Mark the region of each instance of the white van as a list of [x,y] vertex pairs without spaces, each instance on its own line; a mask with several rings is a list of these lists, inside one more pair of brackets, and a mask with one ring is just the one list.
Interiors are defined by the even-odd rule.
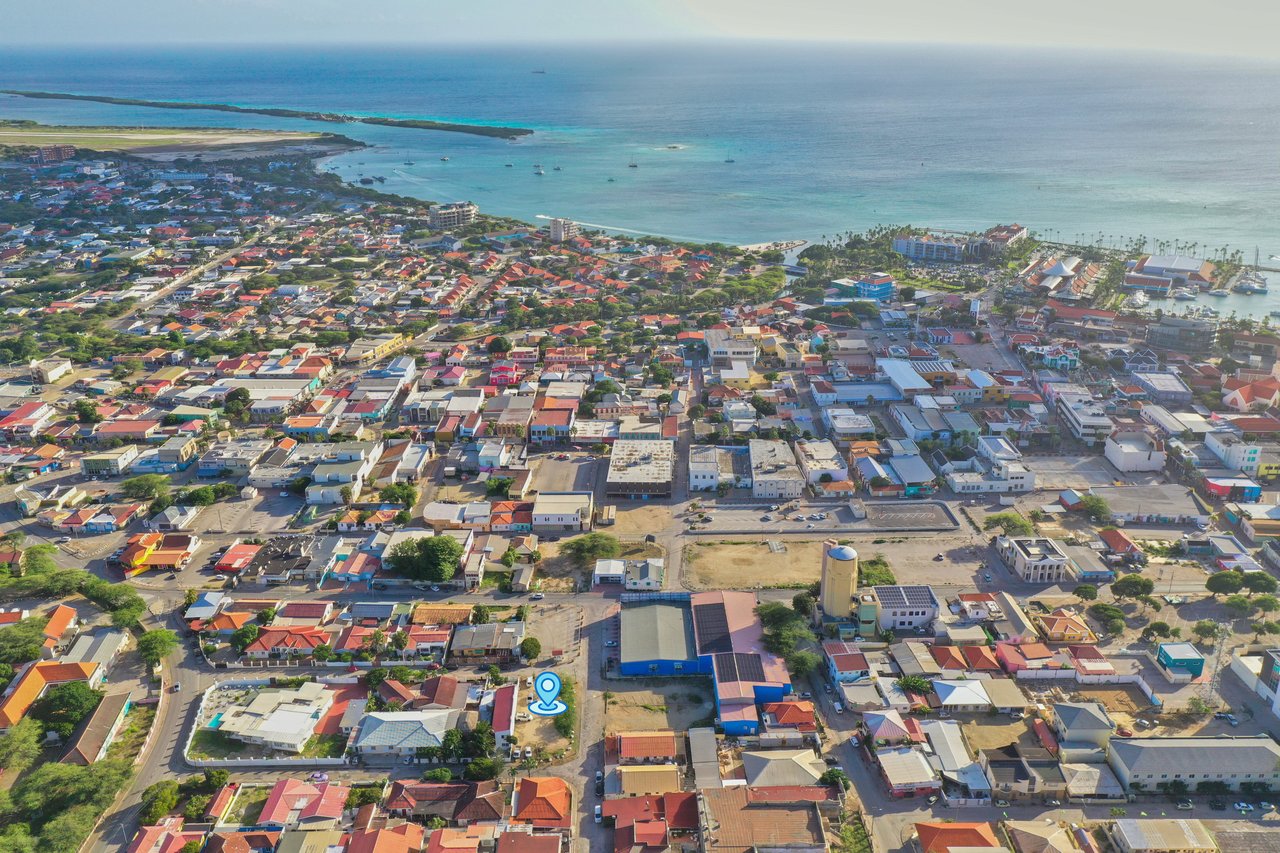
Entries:
[[602,823],[602,806],[598,804],[594,808],[594,822],[598,824]]
[[845,710],[843,706],[840,702],[834,702],[833,705],[834,709],[837,714],[843,714]]

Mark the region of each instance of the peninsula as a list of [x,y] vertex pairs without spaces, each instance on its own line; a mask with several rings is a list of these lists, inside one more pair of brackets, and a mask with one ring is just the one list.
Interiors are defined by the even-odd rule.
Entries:
[[35,91],[11,90],[0,90],[0,94],[42,99],[86,101],[116,105],[168,109],[205,110],[262,115],[346,124],[354,123],[471,134],[506,139],[512,139],[532,134],[532,130],[524,128],[467,124],[418,119],[405,119],[279,108],[242,107],[237,105],[145,100],[104,96]]

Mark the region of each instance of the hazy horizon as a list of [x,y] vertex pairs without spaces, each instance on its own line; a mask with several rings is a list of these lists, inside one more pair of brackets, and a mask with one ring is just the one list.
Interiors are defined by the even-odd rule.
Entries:
[[[1031,0],[1006,9],[994,4],[967,4],[953,0],[915,0],[907,17],[898,6],[842,0],[796,0],[784,6],[768,0],[566,0],[549,7],[516,0],[475,0],[466,7],[437,5],[421,0],[387,0],[354,11],[349,3],[333,0],[192,0],[184,5],[154,0],[114,0],[107,16],[100,2],[61,0],[58,15],[49,15],[49,5],[27,4],[7,10],[0,45],[49,47],[299,45],[405,45],[521,44],[530,47],[580,43],[770,42],[979,46],[1171,53],[1280,62],[1280,5],[1256,0],[1224,0],[1211,10],[1190,0],[1080,0],[1068,7]],[[93,26],[67,27],[71,20]]]

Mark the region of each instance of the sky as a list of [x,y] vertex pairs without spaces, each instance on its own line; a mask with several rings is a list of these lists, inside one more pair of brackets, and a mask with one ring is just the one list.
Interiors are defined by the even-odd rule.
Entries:
[[1280,61],[1280,3],[1270,0],[1019,0],[907,0],[562,0],[376,0],[360,3],[342,0],[47,0],[4,4],[0,45],[231,43],[402,43],[632,41],[721,39],[984,44],[1194,53]]

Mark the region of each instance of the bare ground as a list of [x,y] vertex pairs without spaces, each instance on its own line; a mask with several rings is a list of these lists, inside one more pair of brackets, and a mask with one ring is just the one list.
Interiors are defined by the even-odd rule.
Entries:
[[[694,724],[715,714],[710,686],[704,678],[686,678],[662,682],[646,679],[643,684],[632,689],[620,689],[616,681],[606,696],[605,733],[662,729],[686,730]],[[628,680],[625,685],[629,688],[633,680]]]
[[684,550],[683,579],[690,588],[716,589],[721,588],[785,587],[805,585],[820,579],[822,543],[817,541],[786,541],[786,552],[773,553],[767,545],[759,543],[712,542],[689,545]]

